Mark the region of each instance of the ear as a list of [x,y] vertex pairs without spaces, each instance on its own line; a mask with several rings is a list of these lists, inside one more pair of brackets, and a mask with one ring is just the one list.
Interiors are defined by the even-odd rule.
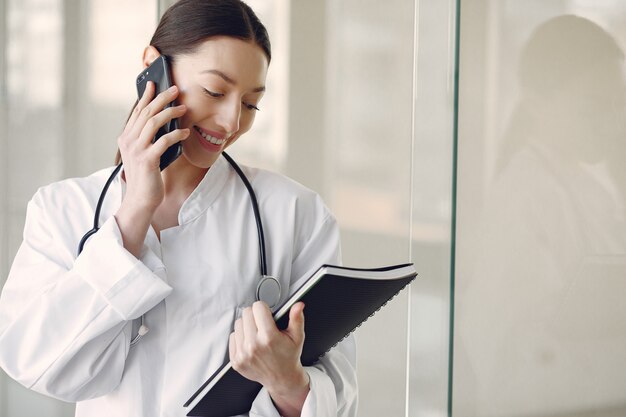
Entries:
[[143,67],[144,69],[148,67],[153,61],[161,55],[159,51],[154,47],[154,46],[150,45],[144,49],[142,63],[143,61]]

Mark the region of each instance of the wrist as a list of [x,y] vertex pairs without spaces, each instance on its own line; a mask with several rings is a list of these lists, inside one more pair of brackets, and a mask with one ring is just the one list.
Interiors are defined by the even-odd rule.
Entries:
[[130,253],[139,258],[148,229],[152,219],[152,211],[130,207],[122,203],[118,211],[114,216],[121,234],[124,246]]
[[298,398],[302,396],[306,397],[310,388],[310,379],[308,374],[301,365],[296,372],[291,373],[289,378],[284,378],[275,382],[276,383],[266,386],[266,388],[272,398]]
[[141,207],[129,204],[123,201],[116,214],[115,217],[118,223],[122,223],[129,228],[138,229],[147,228],[150,224],[155,210],[148,207]]
[[283,381],[279,384],[272,386],[266,388],[277,410],[281,416],[288,417],[297,417],[301,415],[303,407],[310,390],[310,383],[308,374],[301,365],[298,372],[292,375],[295,378],[288,378],[292,381],[291,385],[288,381]]
[[163,199],[149,197],[140,193],[134,191],[130,185],[128,185],[119,210],[122,210],[139,215],[145,214],[149,214],[149,218],[151,218],[153,213],[157,210]]

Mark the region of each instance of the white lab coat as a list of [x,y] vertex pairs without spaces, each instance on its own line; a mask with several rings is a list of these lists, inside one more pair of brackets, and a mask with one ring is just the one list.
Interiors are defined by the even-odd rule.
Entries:
[[[253,303],[259,275],[259,259],[257,230],[248,192],[235,172],[221,156],[179,210],[179,226],[161,231],[161,241],[150,228],[139,260],[124,249],[114,214],[121,202],[125,186],[119,175],[111,185],[102,210],[100,231],[89,239],[82,253],[76,257],[79,240],[92,226],[95,206],[102,188],[112,169],[103,170],[85,178],[65,180],[39,189],[28,206],[23,240],[0,298],[0,365],[10,376],[32,390],[77,404],[76,416],[182,417],[188,411],[181,406],[228,357],[228,336],[240,311]],[[318,195],[285,177],[262,170],[243,167],[258,197],[267,245],[268,272],[280,279],[283,289],[282,300],[321,264],[341,262],[337,223]],[[304,405],[302,416],[355,416],[357,399],[354,340],[350,337],[331,350],[314,367],[307,367],[311,389]],[[265,388],[253,403],[250,416],[279,416]],[[150,332],[131,348],[142,313]]]

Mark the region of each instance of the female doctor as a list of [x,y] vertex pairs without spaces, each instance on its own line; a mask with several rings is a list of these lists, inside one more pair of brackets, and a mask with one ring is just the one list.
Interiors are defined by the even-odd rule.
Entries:
[[[0,366],[13,378],[32,390],[67,401],[77,402],[76,416],[183,416],[188,411],[181,406],[228,356],[237,372],[264,385],[250,409],[250,416],[356,416],[355,342],[350,337],[331,350],[313,367],[303,367],[299,359],[304,339],[304,306],[300,303],[291,308],[289,328],[281,332],[274,324],[268,304],[254,300],[259,278],[259,240],[250,197],[242,181],[221,153],[250,129],[263,94],[271,48],[266,30],[250,8],[239,0],[180,0],[165,13],[143,55],[144,69],[161,54],[169,58],[174,87],[155,96],[155,86],[150,82],[131,114],[118,141],[124,171],[114,177],[100,211],[100,230],[88,239],[79,255],[76,250],[85,232],[91,228],[98,199],[112,167],[83,178],[65,180],[39,189],[28,205],[23,239],[0,299]],[[281,282],[281,303],[299,283],[322,264],[340,262],[338,227],[318,195],[287,178],[260,169],[242,168],[256,193],[267,244],[267,270]],[[182,140],[182,155],[163,171],[159,169],[160,157],[168,147]],[[176,117],[180,128],[151,143],[158,129]],[[164,109],[166,104],[175,100],[179,105]]]

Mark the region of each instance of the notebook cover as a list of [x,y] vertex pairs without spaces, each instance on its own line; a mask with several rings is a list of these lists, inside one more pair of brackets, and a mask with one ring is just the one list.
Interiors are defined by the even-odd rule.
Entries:
[[[290,301],[290,306],[301,300],[305,303],[305,340],[301,357],[301,361],[304,366],[312,365],[330,349],[346,337],[383,306],[416,277],[414,272],[407,276],[395,279],[371,279],[353,278],[327,273],[301,297]],[[247,379],[231,368],[221,378],[187,415],[207,417],[224,417],[247,413],[261,388],[261,384]],[[290,315],[286,314],[276,321],[279,329],[286,329]],[[198,393],[219,373],[219,369],[192,397],[186,405],[190,404]],[[340,268],[349,272],[349,268]],[[379,270],[388,270],[391,268],[382,268]]]

